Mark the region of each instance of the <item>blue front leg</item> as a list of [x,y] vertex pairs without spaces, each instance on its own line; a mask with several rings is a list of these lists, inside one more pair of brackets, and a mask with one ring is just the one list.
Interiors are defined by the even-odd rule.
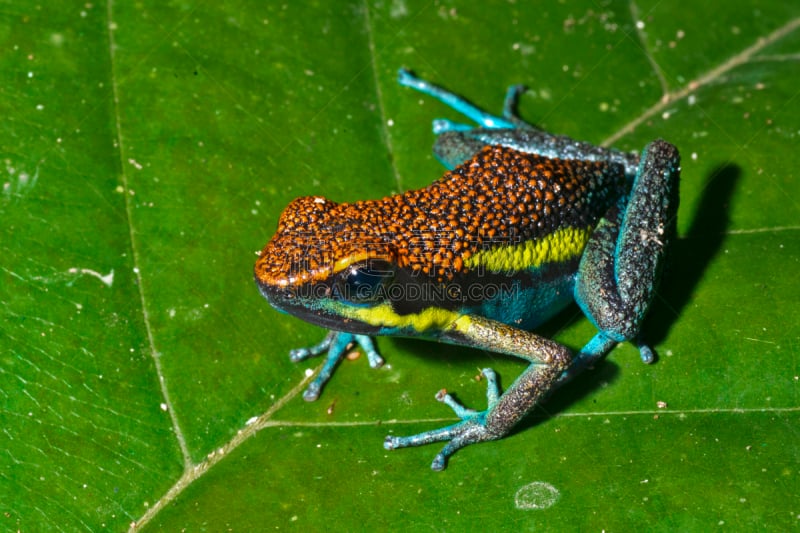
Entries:
[[348,352],[348,348],[354,343],[358,344],[366,353],[371,368],[379,368],[384,364],[384,360],[376,350],[373,339],[366,335],[359,335],[331,330],[321,342],[311,347],[290,350],[290,361],[299,362],[322,354],[327,351],[326,359],[319,373],[303,393],[303,398],[307,401],[313,401],[318,398],[325,384],[330,380],[336,367]]

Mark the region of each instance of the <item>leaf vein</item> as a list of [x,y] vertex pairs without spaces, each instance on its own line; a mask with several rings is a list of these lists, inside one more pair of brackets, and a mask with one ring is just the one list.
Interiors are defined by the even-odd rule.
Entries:
[[800,26],[800,18],[795,18],[766,36],[758,39],[751,45],[729,59],[696,78],[675,91],[666,93],[659,102],[655,104],[603,141],[600,145],[607,146],[611,145],[653,116],[661,112],[669,105],[676,101],[686,97],[698,89],[714,82],[733,69],[752,60],[755,54],[794,31]]
[[663,71],[660,67],[647,44],[647,35],[639,9],[636,3],[631,1],[629,6],[632,19],[641,47],[644,52],[646,57],[659,81],[662,92],[662,98],[668,97],[669,92],[669,88]]
[[150,355],[153,360],[163,400],[170,418],[174,434],[179,445],[185,466],[192,464],[186,440],[171,401],[166,378],[160,360],[160,355],[156,348],[141,271],[138,267],[139,261],[139,251],[133,221],[133,209],[131,197],[127,193],[129,187],[125,153],[124,137],[122,129],[118,81],[115,64],[115,47],[113,13],[113,0],[108,0],[106,7],[106,25],[110,71],[110,80],[113,102],[114,133],[118,149],[119,158],[118,163],[120,176],[125,193],[124,198],[127,228],[129,233],[129,240],[142,313],[142,319],[146,334]]

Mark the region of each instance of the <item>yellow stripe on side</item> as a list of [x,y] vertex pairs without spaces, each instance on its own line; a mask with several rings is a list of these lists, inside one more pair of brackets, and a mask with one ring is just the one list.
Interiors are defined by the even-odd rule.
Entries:
[[460,317],[458,313],[435,307],[428,308],[418,313],[406,315],[399,315],[393,311],[390,304],[381,304],[374,307],[357,307],[341,306],[337,311],[342,315],[374,326],[395,328],[406,328],[411,327],[414,331],[422,333],[428,330],[439,331],[446,328]]
[[469,268],[481,267],[494,272],[517,272],[539,267],[547,263],[557,263],[566,261],[580,256],[588,241],[591,234],[591,228],[562,228],[540,239],[527,241],[514,245],[502,245],[483,251],[477,252],[463,262]]

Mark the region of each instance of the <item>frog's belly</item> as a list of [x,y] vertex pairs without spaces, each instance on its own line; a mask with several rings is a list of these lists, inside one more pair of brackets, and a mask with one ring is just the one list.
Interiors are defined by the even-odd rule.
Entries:
[[475,314],[522,329],[531,330],[545,322],[567,306],[574,300],[574,289],[575,275],[572,269],[559,269],[563,272],[544,272],[540,270],[511,277],[501,276],[492,276],[481,288],[483,298],[479,304],[470,306],[464,310],[467,314]]

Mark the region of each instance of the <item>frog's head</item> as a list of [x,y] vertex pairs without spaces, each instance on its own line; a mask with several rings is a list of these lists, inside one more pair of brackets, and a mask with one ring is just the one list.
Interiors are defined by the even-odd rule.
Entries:
[[365,220],[357,204],[338,204],[318,196],[297,198],[288,205],[280,217],[276,233],[261,252],[255,266],[255,279],[262,293],[273,307],[323,327],[365,334],[376,333],[379,327],[355,319],[349,311],[355,308],[367,308],[385,303],[387,297],[383,289],[394,279],[396,255],[392,242],[374,230],[374,221]]

